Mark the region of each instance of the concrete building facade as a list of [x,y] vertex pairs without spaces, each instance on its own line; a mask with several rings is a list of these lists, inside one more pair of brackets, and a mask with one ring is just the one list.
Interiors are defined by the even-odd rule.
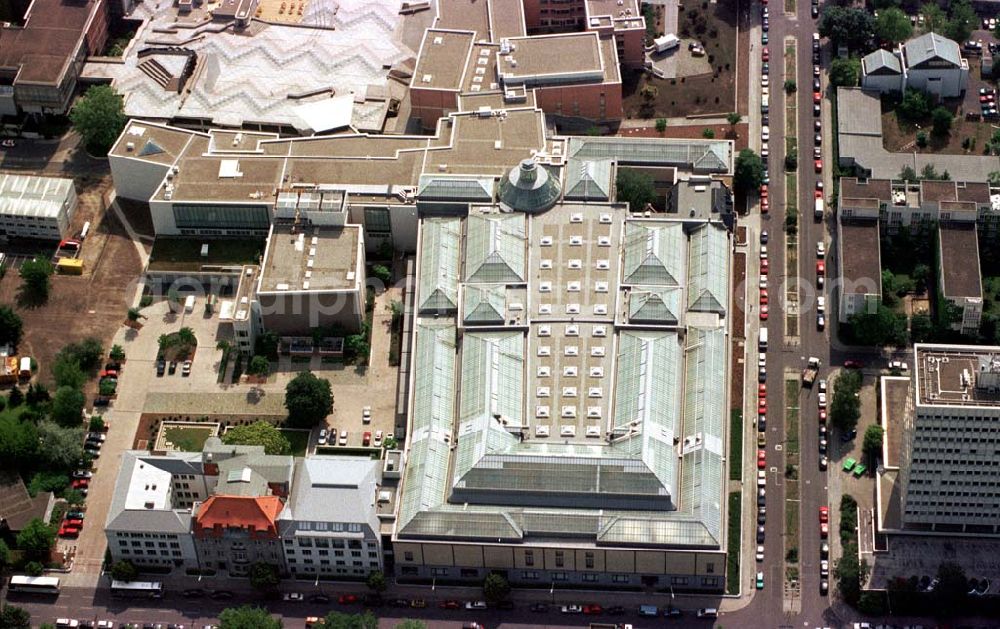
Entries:
[[901,491],[903,531],[992,535],[1000,533],[995,517],[1000,505],[1000,494],[996,490],[1000,477],[996,464],[996,452],[1000,447],[1000,437],[994,427],[1000,415],[1000,347],[916,344],[914,348],[914,371],[912,409],[908,409],[903,428],[903,444],[898,485]]

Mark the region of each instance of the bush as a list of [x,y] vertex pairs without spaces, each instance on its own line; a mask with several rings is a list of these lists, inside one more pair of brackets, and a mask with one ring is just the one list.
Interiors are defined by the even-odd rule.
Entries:
[[112,578],[115,580],[128,582],[134,580],[138,574],[136,567],[129,561],[118,561],[112,566],[111,571]]
[[916,145],[921,148],[925,148],[928,143],[928,138],[927,134],[923,131],[919,131],[916,135]]
[[787,79],[784,83],[784,91],[789,94],[795,93],[797,90],[797,86],[796,82],[792,79]]
[[44,568],[43,564],[37,561],[29,561],[24,565],[24,569],[25,573],[29,576],[40,576],[44,573]]
[[787,171],[796,171],[798,163],[798,158],[797,149],[793,148],[787,152],[784,162]]

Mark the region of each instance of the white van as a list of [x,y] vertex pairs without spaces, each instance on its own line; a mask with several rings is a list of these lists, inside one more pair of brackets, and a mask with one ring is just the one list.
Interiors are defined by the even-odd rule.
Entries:
[[702,608],[697,611],[697,618],[718,618],[718,610],[715,608]]
[[195,302],[195,295],[189,295],[185,300],[184,309],[185,313],[192,313],[194,308]]
[[765,327],[761,327],[759,331],[759,340],[758,347],[760,351],[766,351],[768,346],[768,329]]

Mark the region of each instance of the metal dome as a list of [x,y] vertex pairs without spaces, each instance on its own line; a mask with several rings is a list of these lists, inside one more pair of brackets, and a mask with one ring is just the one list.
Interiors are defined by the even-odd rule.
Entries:
[[545,168],[539,166],[533,159],[524,159],[501,180],[499,196],[500,202],[512,209],[529,213],[536,213],[544,211],[552,207],[558,199],[560,192],[559,182]]

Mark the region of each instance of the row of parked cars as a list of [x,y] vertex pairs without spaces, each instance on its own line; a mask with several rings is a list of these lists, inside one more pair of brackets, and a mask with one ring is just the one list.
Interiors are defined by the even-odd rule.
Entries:
[[[102,431],[92,431],[87,433],[84,444],[84,450],[87,456],[84,460],[80,461],[79,468],[72,473],[71,488],[79,492],[86,498],[89,490],[89,484],[93,475],[92,466],[92,460],[99,457],[103,443],[106,439],[110,425],[105,422]],[[83,507],[69,509],[65,514],[58,530],[58,536],[62,538],[74,539],[78,537],[83,528],[85,517],[85,511]]]

